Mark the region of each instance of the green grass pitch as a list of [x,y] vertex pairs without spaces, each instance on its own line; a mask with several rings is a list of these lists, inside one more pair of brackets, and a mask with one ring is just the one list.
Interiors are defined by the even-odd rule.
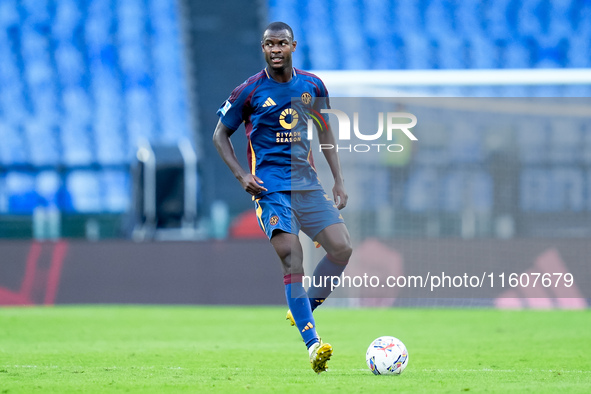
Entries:
[[[137,392],[167,393],[216,391],[228,392],[389,392],[591,392],[591,311],[503,311],[483,309],[343,309],[319,308],[315,314],[318,328],[324,340],[333,344],[334,354],[327,373],[316,375],[310,367],[306,351],[295,328],[284,321],[285,308],[269,307],[187,307],[78,306],[64,307],[0,308],[0,393]],[[410,357],[408,368],[399,376],[374,376],[365,365],[365,351],[372,340],[381,335],[395,335],[407,345]]]

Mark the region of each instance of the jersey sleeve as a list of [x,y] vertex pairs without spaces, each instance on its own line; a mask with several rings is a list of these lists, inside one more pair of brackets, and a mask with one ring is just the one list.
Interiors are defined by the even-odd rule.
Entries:
[[248,90],[245,82],[234,89],[230,96],[220,107],[217,111],[217,115],[219,116],[222,123],[232,130],[237,130],[243,121],[243,112],[249,89]]
[[[317,78],[316,81],[316,90],[317,98],[314,103],[314,108],[319,114],[321,109],[331,109],[328,90],[321,79]],[[329,122],[329,118],[328,114],[321,114],[327,124]]]

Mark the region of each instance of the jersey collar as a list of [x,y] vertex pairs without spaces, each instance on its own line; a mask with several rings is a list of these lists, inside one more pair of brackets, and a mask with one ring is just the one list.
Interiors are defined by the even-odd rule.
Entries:
[[[296,72],[296,68],[294,67],[292,67],[292,80],[288,81],[290,82],[285,82],[288,83],[292,82],[294,78],[295,78],[297,74]],[[268,72],[267,67],[266,68],[265,66],[264,71],[268,79],[273,81],[277,83],[280,83],[271,78]]]

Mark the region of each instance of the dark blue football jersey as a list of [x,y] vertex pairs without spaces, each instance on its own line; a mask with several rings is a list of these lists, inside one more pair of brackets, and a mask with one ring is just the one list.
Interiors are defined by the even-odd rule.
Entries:
[[308,119],[312,118],[319,124],[326,124],[329,116],[320,114],[320,109],[329,108],[328,93],[322,81],[315,75],[293,68],[293,77],[289,82],[281,83],[271,78],[266,69],[254,75],[237,87],[219,109],[217,113],[222,123],[234,131],[244,122],[248,141],[247,154],[250,170],[264,182],[263,186],[269,191],[258,194],[259,196],[276,191],[315,190],[322,189],[314,165],[310,142],[307,136],[307,128]]

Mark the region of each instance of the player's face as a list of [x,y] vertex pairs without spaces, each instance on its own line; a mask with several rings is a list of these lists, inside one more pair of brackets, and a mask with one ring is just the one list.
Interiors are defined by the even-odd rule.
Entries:
[[292,54],[295,50],[297,42],[292,40],[292,38],[288,30],[281,30],[279,31],[265,31],[263,38],[262,47],[265,57],[266,63],[272,68],[276,70],[280,70],[291,66],[292,62]]

